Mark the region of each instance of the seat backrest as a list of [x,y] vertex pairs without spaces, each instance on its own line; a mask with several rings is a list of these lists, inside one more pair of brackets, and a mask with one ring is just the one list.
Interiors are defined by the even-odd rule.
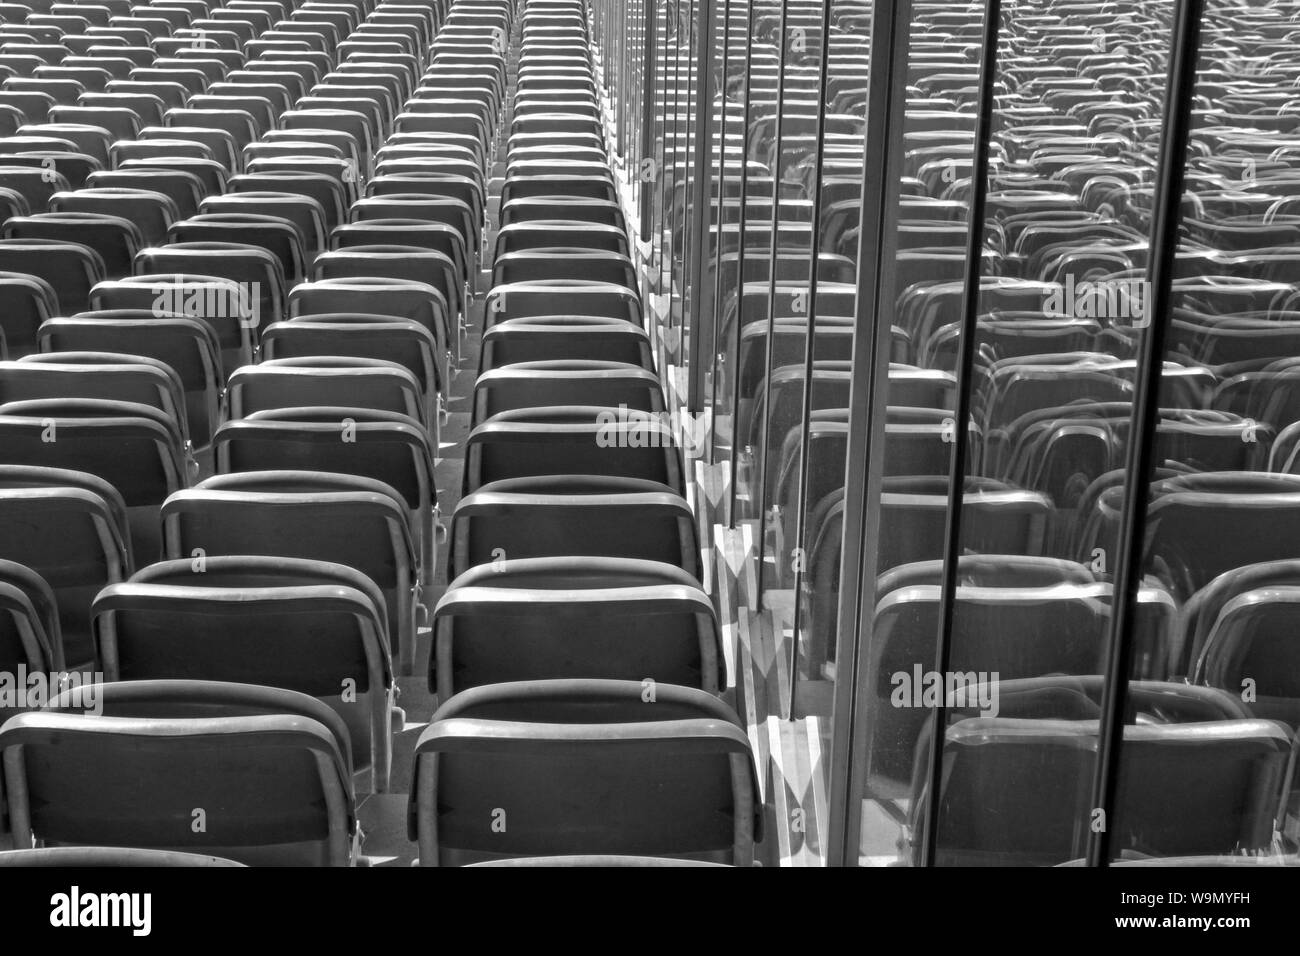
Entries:
[[348,725],[356,767],[370,767],[386,789],[391,749],[387,700],[393,681],[384,601],[377,587],[362,574],[343,565],[287,557],[205,556],[200,562],[188,557],[140,568],[127,582],[106,586],[92,604],[97,666],[109,680],[195,679],[200,680],[246,680],[308,694],[331,706]]
[[718,691],[722,661],[717,623],[709,602],[694,577],[671,565],[631,558],[559,557],[508,559],[500,557],[459,574],[435,609],[435,653],[430,662],[430,687],[445,697],[470,687],[504,681],[561,678],[648,679]]
[[[37,840],[59,844],[201,849],[249,864],[349,865],[356,819],[346,730],[331,709],[308,696],[274,688],[187,681],[146,681],[93,685],[64,692],[53,710],[19,715],[0,729],[11,822],[17,848],[28,848]],[[222,819],[223,826],[194,826],[196,807]],[[102,709],[102,716],[87,711],[86,702]],[[147,781],[148,799],[140,799],[142,781]],[[83,786],[88,774],[97,782],[93,789]]]
[[[461,865],[496,858],[558,853],[644,853],[751,865],[756,832],[755,776],[749,746],[735,716],[713,696],[692,689],[654,684],[653,706],[643,704],[644,685],[635,681],[565,681],[514,683],[477,688],[443,703],[417,746],[411,810],[411,836],[419,841],[420,863],[425,866]],[[480,820],[498,820],[506,813],[505,826],[483,826]]]

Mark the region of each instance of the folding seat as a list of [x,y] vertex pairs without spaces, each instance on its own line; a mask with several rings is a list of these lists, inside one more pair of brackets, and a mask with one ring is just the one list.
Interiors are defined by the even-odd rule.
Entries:
[[[127,512],[121,496],[107,481],[85,472],[3,463],[0,470],[0,558],[19,563],[41,577],[53,594],[61,638],[60,659],[72,666],[88,665],[93,657],[88,612],[93,597],[103,587],[130,574],[133,567]],[[56,632],[46,626],[46,636],[52,639]]]
[[644,413],[646,417],[663,415],[664,395],[657,375],[637,366],[603,361],[561,359],[500,366],[482,373],[475,382],[471,426],[499,412],[515,409],[561,404],[576,405],[597,405]]
[[501,200],[503,204],[522,198],[554,197],[559,196],[602,200],[618,202],[617,191],[607,179],[596,177],[572,177],[560,175],[518,176],[505,182],[502,188]]
[[630,253],[626,233],[618,227],[570,220],[533,220],[502,227],[497,234],[495,253],[496,257],[513,252],[529,251],[557,245],[573,249],[577,248],[607,252],[626,257]]
[[[228,92],[224,83],[214,83],[209,86],[207,93],[192,96],[186,104],[186,109],[196,111],[199,118],[212,121],[226,121],[226,114],[235,114],[227,120],[236,130],[243,131],[242,123],[237,121],[240,113],[248,114],[252,118],[254,132],[259,135],[274,127],[278,113],[273,104],[268,98],[247,92]],[[177,114],[178,118],[183,119],[185,114]],[[241,142],[241,149],[249,143]],[[220,86],[220,90],[213,89]]]
[[36,334],[40,324],[60,311],[57,295],[48,281],[37,276],[10,271],[0,273],[0,342],[8,358],[19,358],[36,351]]
[[319,83],[305,96],[300,98],[294,108],[299,111],[328,110],[362,118],[368,131],[372,150],[385,138],[391,121],[386,91],[378,90],[371,92],[361,88],[347,87],[332,87],[325,83]]
[[70,80],[79,84],[85,89],[97,92],[103,92],[107,84],[113,77],[112,73],[100,66],[82,65],[72,65],[73,57],[67,56],[57,65],[49,65],[38,67],[33,74],[33,79]]
[[239,419],[261,410],[325,405],[334,400],[343,406],[399,413],[416,420],[428,428],[427,409],[420,383],[407,368],[383,360],[333,356],[313,356],[296,358],[267,359],[258,364],[237,369],[229,378],[225,396],[228,419]]
[[391,733],[395,692],[383,598],[375,584],[350,566],[282,557],[205,555],[200,567],[190,558],[160,562],[139,570],[124,583],[106,586],[92,605],[98,667],[108,680],[219,680],[236,677],[313,696],[332,709],[349,729],[355,771],[369,769],[374,793],[387,791],[391,764]]
[[[129,681],[94,686],[93,698],[83,690],[67,690],[49,711],[17,716],[0,731],[15,847],[25,850],[38,842],[55,845],[108,845],[206,851],[247,864],[348,866],[354,859],[358,842],[348,729],[334,711],[311,696],[277,688],[202,681]],[[194,808],[204,808],[221,822],[220,826],[193,827]],[[142,780],[146,782],[147,799],[141,799]]]
[[281,132],[323,129],[350,134],[356,140],[359,169],[363,174],[368,174],[374,143],[371,121],[366,115],[352,110],[325,108],[290,109],[280,115]]
[[333,81],[344,81],[348,77],[359,77],[368,83],[379,82],[391,91],[397,104],[404,103],[412,93],[415,80],[413,73],[406,64],[371,58],[361,58],[340,61],[333,70],[323,76],[329,76]]
[[112,133],[101,127],[76,123],[66,123],[46,122],[30,124],[19,128],[18,135],[47,136],[67,140],[75,144],[78,152],[90,156],[103,167],[107,167],[109,160],[109,147],[112,141]]
[[90,247],[76,243],[49,239],[28,239],[0,238],[0,270],[34,276],[43,280],[56,291],[59,312],[69,314],[84,310],[91,288],[104,278],[105,267],[101,257]]
[[384,159],[375,166],[377,175],[386,177],[403,176],[402,182],[407,184],[405,191],[418,192],[458,199],[470,207],[474,223],[482,222],[486,203],[484,185],[475,162],[460,158],[435,157]]
[[416,419],[398,413],[334,406],[261,410],[243,419],[222,424],[215,437],[217,474],[273,470],[315,470],[357,475],[386,483],[400,494],[413,524],[422,564],[431,578],[434,567],[434,532],[436,493],[433,477],[433,449],[427,432]]
[[300,89],[301,83],[293,84],[299,78],[294,74],[287,74],[282,77],[271,78],[265,74],[236,69],[227,74],[223,80],[209,85],[207,92],[197,98],[199,103],[211,102],[221,108],[244,108],[261,121],[260,129],[263,134],[275,126],[275,121],[284,110],[289,109],[294,101],[294,91]]
[[435,250],[415,246],[393,245],[359,245],[322,253],[313,264],[313,279],[331,279],[375,277],[422,282],[435,287],[445,299],[448,317],[463,316],[468,306],[456,264],[449,256]]
[[[1254,472],[1224,472],[1181,475],[1154,482],[1148,513],[1148,540],[1146,557],[1151,573],[1163,581],[1180,600],[1185,600],[1221,573],[1247,564],[1300,557],[1286,530],[1300,486],[1300,476]],[[1114,531],[1123,484],[1104,488],[1094,500],[1082,544],[1089,548]],[[1089,503],[1086,497],[1080,508]]]
[[[304,273],[305,253],[303,236],[296,225],[288,219],[276,216],[251,213],[202,213],[177,222],[169,229],[169,236],[173,243],[217,243],[223,246],[231,244],[232,240],[239,240],[238,244],[258,246],[265,250],[277,261],[282,273],[281,287],[300,280]],[[275,291],[271,285],[264,292]],[[219,258],[218,253],[213,253],[213,258]]]
[[649,337],[641,327],[620,319],[575,315],[553,315],[512,319],[498,322],[483,335],[480,354],[480,372],[517,363],[563,359],[619,362],[634,365],[649,370],[654,368]]
[[494,481],[459,501],[450,525],[449,580],[472,567],[493,564],[499,570],[503,553],[512,559],[577,556],[639,559],[665,563],[682,569],[699,581],[702,573],[692,514],[685,500],[656,483],[636,479],[573,475],[558,475]]
[[292,290],[289,297],[289,313],[294,316],[341,312],[366,312],[415,320],[432,333],[438,345],[439,381],[450,382],[449,357],[453,348],[459,349],[458,334],[445,297],[435,286],[424,282],[368,276],[316,280],[302,284]]
[[45,134],[38,129],[31,133],[31,124],[23,124],[14,135],[5,137],[0,144],[0,154],[7,156],[18,156],[36,153],[58,155],[63,153],[72,154],[77,153],[77,145],[69,139]]
[[562,313],[568,314],[623,319],[639,326],[642,322],[640,297],[624,286],[571,280],[544,280],[533,282],[495,286],[489,293],[484,306],[485,325],[489,328],[499,322],[510,319],[557,314],[557,303],[563,303]]
[[419,220],[444,223],[457,231],[466,250],[465,256],[479,262],[482,250],[484,220],[475,218],[472,206],[460,198],[439,194],[437,181],[417,176],[376,176],[367,182],[367,196],[356,201],[352,207],[352,217],[357,224],[372,220]]
[[138,114],[131,109],[103,104],[91,105],[80,101],[75,105],[53,107],[48,114],[50,123],[90,125],[93,119],[95,125],[108,130],[117,139],[133,139],[143,125]]
[[418,72],[419,66],[415,56],[399,42],[371,38],[367,39],[347,39],[338,44],[335,53],[339,62],[345,62],[349,60],[389,60],[406,65],[412,76]]
[[[24,687],[27,682],[18,674],[47,675],[65,670],[63,647],[55,595],[47,583],[31,568],[16,562],[0,559],[0,669]],[[25,709],[14,704],[0,704],[0,724]],[[0,497],[0,514],[5,508],[5,501]]]
[[443,700],[470,687],[516,680],[587,678],[641,680],[695,686],[715,694],[725,675],[717,623],[709,602],[694,577],[676,566],[625,557],[562,556],[502,559],[470,568],[454,579],[434,612],[435,654],[430,663],[429,686]]
[[[1237,719],[1166,724],[1146,723],[1125,726],[1114,825],[1121,836],[1115,853],[1128,849],[1168,856],[1264,850],[1270,846],[1289,777],[1288,763],[1293,743],[1290,733],[1274,721]],[[937,843],[942,865],[1051,865],[1082,856],[1088,809],[1086,791],[1095,770],[1098,735],[1097,720],[1047,720],[1002,717],[964,719],[945,730],[945,765]],[[910,820],[920,828],[926,818],[926,779],[917,779]],[[1034,787],[1006,786],[1032,766]]]
[[46,63],[42,57],[26,52],[14,52],[13,47],[14,41],[5,41],[5,52],[0,52],[0,66],[6,71],[6,75],[31,77],[37,68]]
[[84,55],[91,56],[109,56],[115,61],[119,59],[129,60],[134,67],[149,66],[156,58],[156,52],[151,46],[130,44],[124,37],[86,34],[87,39],[93,41],[85,48]]
[[[5,93],[33,93],[47,95],[51,100],[47,109],[52,109],[58,106],[75,104],[86,88],[75,80],[38,75],[30,77],[11,77],[4,80],[0,87]],[[42,123],[46,120],[35,120]]]
[[[154,40],[154,46],[159,55],[151,65],[154,69],[165,70],[171,69],[186,70],[196,70],[204,76],[204,87],[223,78],[229,68],[226,61],[216,56],[216,48],[197,48],[176,45],[186,43],[184,37]],[[237,57],[237,62],[242,64],[242,58]],[[237,52],[228,49],[224,52]]]
[[483,143],[476,137],[471,135],[445,132],[408,132],[394,132],[386,141],[382,149],[387,151],[384,156],[402,155],[401,150],[427,151],[433,149],[434,155],[453,156],[460,158],[471,158],[476,161],[484,177],[488,175],[488,153]]
[[[1010,488],[1004,483],[982,478],[967,478],[963,509],[963,546],[969,552],[1034,555],[1042,552],[1045,524],[1051,505],[1041,494]],[[948,476],[896,476],[886,478],[882,495],[882,528],[879,566],[883,571],[903,563],[933,559],[942,553],[943,517],[947,507]]]
[[86,188],[72,192],[55,193],[48,202],[52,213],[94,213],[118,217],[128,220],[139,230],[142,246],[154,245],[165,240],[167,229],[177,217],[176,205],[165,194],[145,190],[112,188]]
[[220,349],[222,378],[237,367],[251,363],[254,355],[253,330],[261,318],[256,312],[259,300],[252,299],[250,291],[227,279],[204,275],[166,273],[134,276],[120,280],[98,283],[91,292],[90,305],[93,310],[127,309],[151,312],[161,318],[170,315],[179,315],[199,320],[213,331]]
[[365,171],[363,148],[362,143],[352,134],[344,130],[330,129],[304,126],[291,129],[283,129],[270,131],[263,136],[260,142],[266,144],[306,141],[335,147],[344,160],[350,162],[359,173]]
[[4,94],[0,90],[0,136],[7,137],[16,133],[17,129],[31,120],[19,108],[4,101]]
[[188,440],[183,388],[174,371],[161,362],[147,357],[110,352],[67,352],[54,354],[33,354],[22,359],[0,363],[0,404],[53,399],[98,399],[149,406],[177,422],[183,439]]
[[0,434],[3,438],[3,458],[6,463],[62,468],[96,474],[121,491],[128,510],[133,548],[138,556],[158,554],[157,507],[168,494],[188,484],[195,469],[179,421],[165,413],[145,404],[107,400],[66,398],[10,402],[0,406]]
[[80,244],[94,251],[103,267],[103,278],[116,279],[129,273],[132,259],[144,243],[140,231],[133,222],[123,217],[96,212],[56,211],[21,217],[13,217],[5,222],[1,233],[5,239],[58,241],[67,244]]
[[418,530],[412,527],[402,496],[386,483],[358,476],[323,472],[257,471],[215,476],[170,497],[161,509],[166,557],[191,559],[197,547],[203,555],[264,555],[335,562],[356,569],[380,590],[387,616],[388,642],[404,673],[411,673],[421,590],[433,571],[423,569],[417,550]]
[[204,194],[204,184],[196,174],[182,170],[146,167],[142,168],[133,168],[106,170],[90,174],[86,179],[86,186],[92,189],[129,189],[160,193],[167,197],[175,206],[177,216],[183,218],[194,215]]
[[[37,148],[0,157],[5,165],[11,167],[30,167],[38,169],[45,185],[67,182],[72,188],[81,188],[90,174],[103,168],[97,159],[83,153]],[[13,137],[11,143],[19,137]]]
[[[296,41],[264,41],[260,39],[245,45],[246,62],[244,70],[254,73],[269,73],[278,77],[288,73],[298,77],[304,91],[319,81],[329,68],[328,57],[322,58],[313,54],[304,43]],[[300,93],[294,97],[295,101],[304,93]]]
[[630,290],[638,287],[637,272],[627,257],[617,253],[566,247],[550,246],[526,251],[501,254],[496,257],[493,268],[493,285],[498,286],[513,283],[526,283],[544,280],[577,280],[627,286]]
[[261,158],[283,156],[289,157],[300,156],[317,156],[338,159],[343,159],[343,153],[338,147],[328,143],[315,142],[304,139],[279,142],[270,142],[262,140],[244,147],[245,163]]
[[[223,129],[208,127],[171,125],[159,127],[148,127],[141,130],[139,137],[141,141],[160,140],[179,140],[199,143],[211,150],[211,158],[198,160],[183,157],[159,156],[155,163],[158,167],[184,169],[188,167],[205,182],[209,191],[214,191],[230,172],[238,170],[239,152],[240,147],[236,139]],[[213,181],[201,164],[214,164],[220,172],[220,179]],[[148,160],[131,160],[139,166]],[[169,110],[164,121],[175,111]]]
[[266,214],[287,220],[297,227],[304,239],[305,262],[310,262],[324,248],[328,234],[325,224],[325,210],[315,198],[295,192],[247,191],[240,188],[242,177],[232,177],[231,184],[235,191],[224,195],[205,197],[200,204],[199,211],[204,214]]
[[[1105,670],[1112,587],[1104,583],[1070,583],[1042,581],[1035,586],[960,585],[957,589],[951,645],[951,673],[990,672],[997,682],[1061,675],[1093,675]],[[934,660],[942,586],[940,580],[929,575],[899,581],[897,588],[883,593],[874,613],[875,634],[869,667],[867,708],[878,728],[867,759],[874,792],[905,797],[928,716],[927,709],[898,705],[899,674],[911,676],[918,667],[926,672]],[[1136,659],[1164,666],[1173,637],[1177,609],[1170,595],[1160,588],[1142,588],[1135,635]],[[912,566],[903,565],[890,573],[901,578]]]
[[543,406],[500,412],[474,426],[466,445],[464,494],[469,494],[486,483],[503,479],[562,474],[597,475],[638,478],[661,482],[680,495],[683,485],[681,457],[672,430],[660,417],[595,406]]
[[[254,160],[261,168],[233,177],[230,182],[231,192],[270,192],[293,193],[309,197],[319,203],[324,213],[326,230],[332,230],[347,218],[348,188],[340,178],[325,172],[268,168],[284,161],[270,160]],[[343,162],[336,160],[319,160],[323,163],[334,164]],[[301,164],[308,167],[311,162],[304,157]]]
[[257,308],[249,323],[253,329],[277,321],[282,317],[286,282],[280,261],[273,253],[262,246],[230,242],[197,241],[193,242],[174,242],[165,246],[145,249],[135,258],[134,269],[137,274],[187,274],[207,275],[229,280],[240,286],[249,305]]
[[[760,834],[753,765],[748,742],[734,714],[712,695],[690,688],[656,684],[656,707],[643,706],[641,681],[524,681],[476,688],[443,703],[417,745],[411,801],[411,838],[418,840],[421,866],[451,866],[531,854],[578,853],[642,853],[751,865],[755,835]],[[505,830],[480,825],[499,808],[509,808],[510,822]],[[603,725],[597,742],[592,724]]]
[[442,416],[441,389],[437,341],[431,331],[416,320],[375,314],[324,313],[304,316],[264,328],[262,338],[262,357],[266,359],[336,356],[375,359],[394,363],[408,370],[420,385],[425,407],[422,417],[429,423],[434,437]]
[[291,20],[281,20],[273,29],[262,34],[262,38],[271,39],[303,40],[312,49],[328,55],[332,54],[337,45],[338,38],[337,31],[333,24],[321,21],[315,23]]
[[[180,138],[192,138],[214,143],[214,151],[219,159],[229,170],[238,171],[241,149],[258,138],[258,131],[254,115],[242,109],[187,108],[170,108],[164,115],[164,135]],[[189,102],[194,102],[195,97],[191,96]]]
[[313,96],[331,97],[335,96],[348,97],[354,95],[370,100],[380,107],[382,128],[387,131],[403,99],[402,85],[395,75],[384,73],[338,72],[333,70],[323,78],[322,82],[313,87],[311,92]]
[[42,324],[37,335],[41,351],[55,356],[71,352],[110,352],[117,350],[127,355],[145,356],[163,363],[175,374],[184,394],[188,433],[197,451],[206,449],[218,422],[220,394],[224,384],[220,363],[221,351],[214,328],[199,319],[152,310],[123,309],[80,313],[75,316],[49,319]]
[[[1294,730],[1300,722],[1300,700],[1292,678],[1294,667],[1290,662],[1296,601],[1300,591],[1294,580],[1294,562],[1286,562],[1291,573],[1283,575],[1274,570],[1266,576],[1272,579],[1264,586],[1251,587],[1250,577],[1258,579],[1261,575],[1228,571],[1213,583],[1220,598],[1228,598],[1211,609],[1201,605],[1205,630],[1198,646],[1191,647],[1194,682],[1237,694],[1245,685],[1256,688],[1245,705],[1253,716],[1284,722]],[[1230,576],[1245,579],[1230,588],[1221,580]],[[1258,564],[1242,571],[1262,568]],[[1284,562],[1269,562],[1275,566]]]
[[502,201],[500,209],[500,220],[503,228],[517,223],[538,220],[564,218],[620,228],[625,228],[621,208],[616,201],[582,197],[544,196],[520,197]]
[[105,92],[111,94],[121,94],[144,95],[155,97],[162,101],[163,110],[182,106],[190,93],[186,85],[168,78],[146,77],[135,75],[138,71],[133,71],[133,75],[125,80],[113,80],[105,87]]
[[143,27],[126,22],[122,23],[110,23],[108,27],[91,26],[82,32],[86,35],[94,35],[102,38],[107,42],[111,42],[115,39],[123,41],[132,47],[149,46],[154,42],[153,37],[149,30]]

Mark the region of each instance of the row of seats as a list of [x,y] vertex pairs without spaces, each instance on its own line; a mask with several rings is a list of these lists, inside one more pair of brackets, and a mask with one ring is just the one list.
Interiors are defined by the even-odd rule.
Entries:
[[[307,2],[241,40],[176,108],[210,113],[218,136],[177,134],[174,142],[236,146],[195,157],[139,132],[110,146],[116,172],[138,143],[162,176],[199,180],[196,213],[159,189],[162,229],[120,261],[133,275],[88,274],[84,294],[33,258],[22,288],[61,290],[30,339],[39,350],[0,363],[0,508],[7,658],[33,672],[93,671],[105,683],[69,689],[39,712],[6,713],[0,744],[7,755],[8,825],[18,846],[118,845],[140,850],[198,850],[247,864],[349,864],[363,859],[356,807],[360,794],[392,790],[393,736],[403,725],[396,678],[412,671],[439,526],[434,471],[444,399],[457,368],[482,261],[492,157],[503,143],[506,166],[461,501],[450,521],[449,588],[435,610],[427,681],[441,704],[418,744],[410,791],[410,834],[427,866],[560,854],[649,855],[742,864],[752,861],[760,808],[746,733],[720,696],[728,679],[676,446],[625,449],[596,435],[620,404],[661,411],[664,399],[650,357],[620,201],[609,166],[583,8],[573,2],[462,0],[452,5]],[[200,98],[237,73],[258,74],[257,91],[220,107]],[[47,240],[96,267],[98,232]],[[506,48],[520,32],[513,96]],[[122,734],[142,742],[124,753],[112,743]]]

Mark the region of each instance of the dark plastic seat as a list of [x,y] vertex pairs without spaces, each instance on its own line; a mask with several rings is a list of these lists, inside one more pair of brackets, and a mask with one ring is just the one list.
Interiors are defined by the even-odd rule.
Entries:
[[98,668],[108,680],[223,680],[235,678],[309,694],[331,707],[348,727],[355,770],[369,770],[374,793],[387,790],[391,765],[392,702],[395,693],[383,599],[375,585],[360,573],[343,565],[284,557],[205,556],[199,564],[189,557],[143,567],[125,582],[105,587],[92,606]]
[[748,742],[734,714],[713,696],[690,688],[654,684],[654,705],[644,704],[644,685],[636,681],[574,681],[522,682],[476,688],[443,703],[417,746],[411,805],[411,837],[419,842],[419,861],[422,866],[453,866],[530,854],[579,853],[645,853],[747,866],[752,864],[753,842],[760,831],[756,810],[756,778]]
[[334,406],[261,410],[243,419],[225,423],[216,434],[216,469],[219,474],[275,470],[317,470],[356,475],[384,482],[398,491],[407,508],[427,575],[434,573],[434,510],[437,498],[433,475],[433,450],[428,433],[417,420],[398,413]]
[[[55,594],[39,574],[22,564],[0,558],[0,666],[6,674],[13,675],[19,686],[26,690],[26,681],[16,677],[24,672],[29,675],[50,675],[64,670],[64,653]],[[15,700],[0,705],[0,723],[23,710],[34,709],[29,702]],[[0,497],[0,513],[4,513],[4,500]]]
[[105,278],[105,268],[102,258],[89,246],[74,242],[39,238],[0,238],[0,271],[20,273],[43,279],[56,293],[60,313],[69,314],[85,310],[92,287]]
[[[357,836],[348,735],[336,713],[313,697],[282,689],[198,681],[144,681],[94,685],[94,703],[103,715],[88,714],[83,694],[65,693],[51,711],[17,716],[0,730],[14,842],[19,849],[30,848],[35,840],[57,845],[127,845],[144,849],[201,850],[248,864],[347,866],[353,861]],[[212,817],[213,825],[194,826],[196,807]],[[88,775],[97,782],[92,789],[83,785]],[[142,781],[149,797],[141,800]]]
[[149,309],[121,309],[84,313],[44,321],[38,332],[40,351],[54,355],[69,352],[108,352],[117,348],[129,355],[146,356],[163,363],[174,372],[184,392],[188,431],[196,450],[207,449],[219,420],[219,398],[224,382],[221,370],[221,349],[215,330],[201,319]]
[[[133,222],[120,216],[100,212],[54,211],[23,217],[14,217],[4,223],[3,234],[4,239],[33,240],[54,240],[70,244],[76,243],[94,250],[103,266],[103,275],[95,280],[120,278],[130,272],[132,260],[144,243],[140,230]],[[74,299],[69,305],[81,303]]]
[[0,272],[0,338],[8,358],[19,358],[36,351],[36,332],[41,323],[61,310],[53,285],[38,276],[15,272]]
[[49,202],[50,212],[96,213],[126,219],[138,229],[143,246],[158,244],[165,240],[167,229],[179,217],[176,205],[168,196],[156,191],[124,188],[86,188],[70,192],[53,194]]
[[80,471],[0,463],[0,558],[23,564],[44,580],[55,597],[62,643],[59,655],[66,663],[78,666],[89,663],[93,657],[88,612],[95,594],[107,584],[124,579],[133,569],[127,510],[120,494],[103,479]]

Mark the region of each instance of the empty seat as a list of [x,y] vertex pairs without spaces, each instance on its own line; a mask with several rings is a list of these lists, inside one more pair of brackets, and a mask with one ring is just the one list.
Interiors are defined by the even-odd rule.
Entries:
[[417,745],[411,804],[411,837],[419,842],[419,861],[422,866],[456,866],[498,858],[565,853],[642,853],[750,865],[758,829],[753,762],[744,732],[729,709],[704,691],[653,684],[653,704],[645,703],[646,686],[636,681],[544,681],[492,685],[467,691],[442,704]]
[[204,555],[200,561],[189,557],[143,567],[123,583],[106,586],[92,604],[97,664],[108,680],[245,680],[311,695],[332,708],[348,728],[355,770],[369,770],[375,793],[387,790],[391,763],[392,704],[395,695],[383,599],[375,585],[359,572],[338,564],[289,558]]
[[[348,866],[353,861],[357,836],[348,732],[335,712],[311,696],[274,688],[198,681],[141,681],[96,685],[93,704],[103,712],[96,716],[69,691],[48,711],[17,716],[0,729],[0,737],[15,847],[25,850],[38,841],[58,845],[125,845],[142,848],[201,850],[249,864]],[[92,789],[83,785],[88,776],[97,782]]]

